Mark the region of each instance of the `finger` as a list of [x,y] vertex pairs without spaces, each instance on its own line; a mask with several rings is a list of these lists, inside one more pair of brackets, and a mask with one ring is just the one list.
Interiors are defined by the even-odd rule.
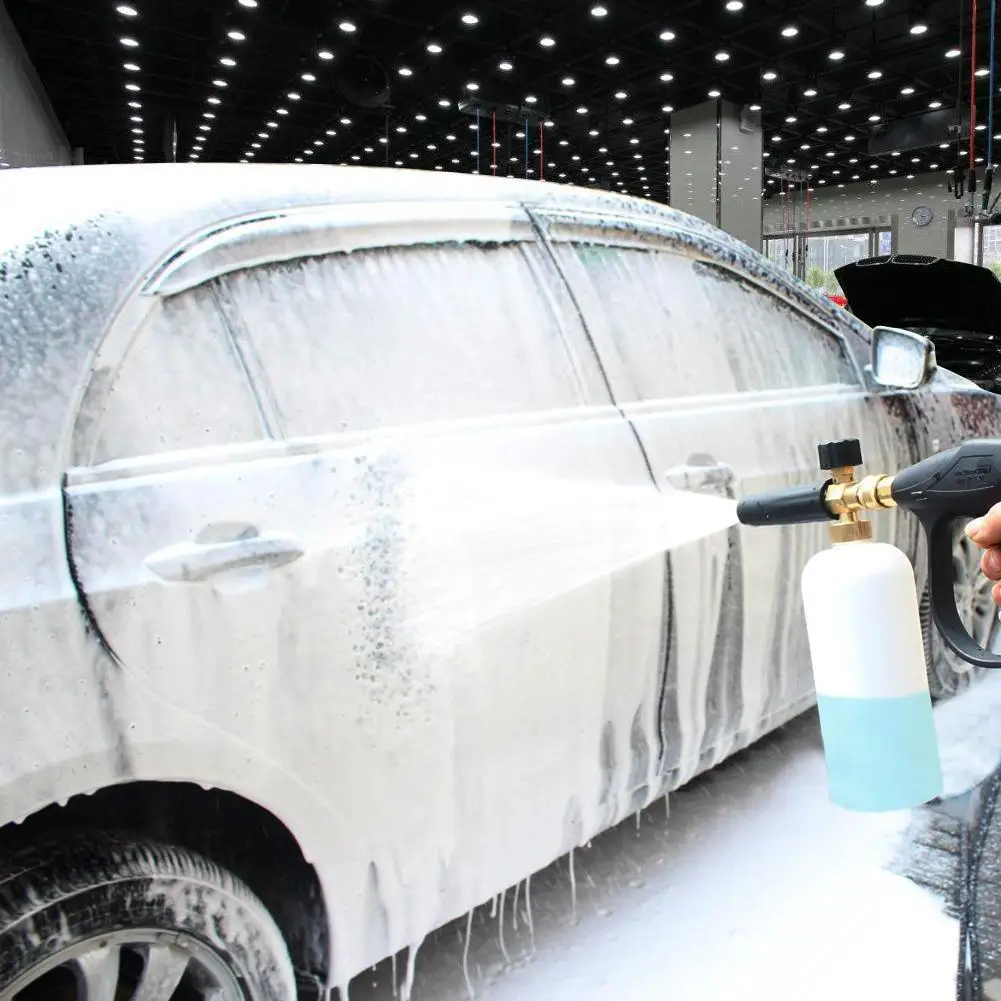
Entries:
[[966,534],[976,543],[984,548],[989,548],[994,546],[1001,545],[1001,503],[993,505],[984,517],[973,520],[966,527]]
[[1001,581],[1001,549],[997,548],[991,548],[986,551],[981,558],[980,562],[982,571],[986,577],[994,581]]
[[992,598],[996,605],[1001,606],[1001,583],[994,585],[992,589]]

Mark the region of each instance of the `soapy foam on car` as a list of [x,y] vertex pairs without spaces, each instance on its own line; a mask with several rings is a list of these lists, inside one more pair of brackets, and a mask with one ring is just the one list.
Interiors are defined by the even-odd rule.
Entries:
[[[737,524],[736,501],[714,494],[650,486],[624,486],[532,476],[498,477],[472,474],[460,480],[418,481],[400,516],[407,526],[409,575],[422,583],[412,589],[408,618],[425,649],[448,649],[468,635],[505,616],[523,612],[664,553],[723,532]],[[448,573],[434,572],[434,567],[448,568]]]

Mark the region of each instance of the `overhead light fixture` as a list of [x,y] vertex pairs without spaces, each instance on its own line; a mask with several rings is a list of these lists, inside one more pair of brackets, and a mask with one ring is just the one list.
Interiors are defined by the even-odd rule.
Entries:
[[501,61],[498,65],[498,69],[505,72],[513,71],[513,65],[511,62],[504,60],[506,61]]
[[929,108],[935,110],[942,107],[941,101],[934,100],[929,103]]
[[470,13],[466,13],[461,16],[462,23],[468,26],[473,26],[479,23],[479,18],[474,14]]
[[872,123],[876,123],[881,120],[881,116],[877,114],[869,115],[868,121]]
[[625,91],[617,91],[614,95],[615,99],[622,101],[627,99],[628,95]]
[[838,109],[842,111],[846,111],[851,110],[852,106],[850,102],[845,101],[838,104]]
[[852,134],[848,134],[844,136],[844,141],[850,143],[855,140],[855,136]]
[[442,53],[443,49],[441,45],[435,42],[427,43],[426,50],[427,52],[433,55],[437,55]]
[[978,77],[983,77],[989,75],[990,70],[986,67],[982,67],[977,69],[975,75]]
[[584,115],[588,114],[588,108],[584,106],[578,106],[575,112],[579,115]]
[[122,16],[127,17],[138,17],[138,12],[134,7],[122,4],[116,7],[116,11]]
[[876,80],[880,79],[883,75],[882,71],[878,69],[873,69],[868,72],[867,77],[871,80]]
[[277,107],[276,110],[277,114],[283,116],[287,116],[289,113],[287,109],[283,107]]
[[139,72],[141,67],[137,64],[128,62],[124,64],[124,69],[131,72]]
[[671,30],[665,30],[660,33],[659,37],[661,41],[666,42],[670,42],[676,40],[676,33]]
[[131,92],[139,92],[141,89],[139,84],[134,83],[130,82],[125,84],[125,89]]
[[334,59],[334,54],[330,50],[324,49],[320,49],[317,54],[318,58],[325,61],[329,61]]
[[207,98],[207,103],[213,105],[217,105],[221,104],[221,99],[212,95],[211,97]]
[[227,32],[227,37],[234,42],[242,42],[246,40],[246,35],[242,32],[238,30],[231,30]]
[[130,37],[120,37],[120,43],[124,46],[130,48],[135,48],[139,46],[139,42],[137,40]]
[[909,30],[911,34],[916,36],[924,34],[928,31],[928,26],[922,22],[917,22],[912,24]]
[[812,98],[817,96],[818,92],[815,88],[811,87],[803,91],[803,96],[808,98]]
[[228,86],[228,82],[220,78],[217,78],[212,81],[213,85],[220,88],[224,88]]
[[311,83],[315,82],[317,78],[312,73],[306,72],[301,75],[301,78],[304,82]]
[[912,96],[915,92],[915,88],[910,86],[906,86],[901,89],[901,94],[905,96]]
[[760,104],[751,104],[748,109],[752,112],[759,112],[763,109]]
[[616,66],[620,64],[621,60],[617,55],[609,55],[605,60],[606,65],[612,66]]
[[665,83],[669,83],[673,81],[674,77],[670,72],[665,72],[660,75],[660,81]]
[[258,7],[258,0],[238,0],[239,5],[245,8],[252,9]]
[[781,31],[781,35],[786,38],[791,38],[799,34],[799,29],[792,25],[784,27]]
[[673,113],[674,109],[672,105],[667,104],[662,106],[661,111],[665,114],[669,114]]
[[442,98],[438,100],[438,105],[443,108],[447,108],[451,106],[450,100],[446,98]]
[[762,74],[762,79],[767,82],[771,82],[775,81],[778,77],[778,75],[775,71],[769,70]]
[[237,66],[236,60],[231,57],[227,56],[222,56],[219,60],[220,64],[227,67],[232,68]]
[[708,92],[708,96],[712,99],[717,99],[721,96],[721,92],[717,89],[713,89]]
[[568,76],[561,79],[561,84],[565,87],[573,87],[577,81],[572,77]]
[[828,56],[829,60],[834,61],[842,61],[845,57],[845,52],[840,49],[834,49],[829,52]]
[[727,0],[725,7],[726,10],[731,13],[738,12],[743,9],[744,5],[743,0]]
[[401,66],[398,70],[398,75],[405,77],[409,77],[413,75],[413,70],[406,66]]
[[357,32],[357,26],[353,22],[345,21],[340,22],[338,26],[340,31],[350,34]]
[[[424,122],[427,120],[427,116],[422,113],[418,113],[415,117],[415,120],[419,122]],[[342,124],[346,122],[342,119]]]
[[544,35],[539,40],[539,45],[544,48],[553,48],[556,44],[556,39],[549,35]]
[[727,62],[730,58],[730,54],[723,50],[716,52],[714,57],[717,62]]
[[297,91],[292,91],[287,94],[288,99],[294,101],[298,101],[301,99],[301,95]]
[[882,5],[885,0],[865,0],[865,5],[871,8],[874,8]]
[[946,58],[958,58],[961,54],[961,50],[957,48],[953,47],[946,52]]

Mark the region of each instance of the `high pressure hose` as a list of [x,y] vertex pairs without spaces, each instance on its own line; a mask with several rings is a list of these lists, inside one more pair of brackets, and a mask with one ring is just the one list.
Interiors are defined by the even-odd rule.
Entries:
[[968,189],[972,197],[976,190],[975,145],[976,105],[976,80],[977,6],[977,0],[972,0],[971,21],[971,57],[970,80],[970,108],[968,176]]
[[983,204],[983,209],[986,214],[990,209],[990,196],[995,168],[993,161],[994,106],[995,86],[995,54],[996,0],[991,0],[990,8],[989,53],[989,82],[987,146],[985,185]]

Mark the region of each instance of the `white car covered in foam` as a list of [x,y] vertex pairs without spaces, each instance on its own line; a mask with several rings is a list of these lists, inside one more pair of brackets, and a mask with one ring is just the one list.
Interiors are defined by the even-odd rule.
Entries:
[[[942,371],[914,390],[878,387],[870,377],[868,328],[722,232],[662,205],[551,184],[361,168],[153,165],[8,171],[0,180],[0,999],[39,998],[76,983],[89,1001],[124,997],[275,1001],[337,985],[516,883],[810,707],[814,701],[798,587],[801,566],[827,539],[822,526],[759,532],[736,527],[733,501],[750,492],[818,479],[817,442],[857,436],[869,469],[891,471],[970,435],[999,433],[996,398]],[[890,513],[875,527],[914,558],[922,589],[926,575],[916,524]],[[957,688],[956,666],[929,640],[935,690]],[[969,590],[967,620],[991,628],[982,595]]]

